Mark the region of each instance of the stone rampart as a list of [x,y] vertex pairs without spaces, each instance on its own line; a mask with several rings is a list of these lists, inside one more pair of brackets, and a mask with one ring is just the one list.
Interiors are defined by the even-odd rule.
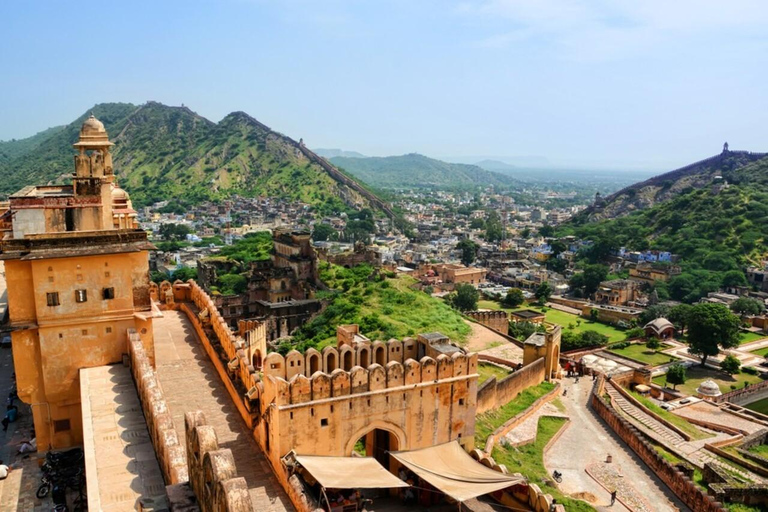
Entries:
[[238,476],[234,458],[230,449],[220,448],[214,428],[207,423],[202,411],[186,412],[185,420],[187,465],[190,483],[202,512],[250,512],[254,510],[245,479]]
[[501,380],[497,381],[495,377],[492,377],[487,380],[478,388],[477,401],[477,415],[499,407],[514,399],[519,393],[529,387],[537,385],[545,380],[545,358],[540,358],[534,362],[514,372]]
[[159,464],[166,482],[170,484],[178,484],[188,480],[188,476],[184,461],[184,450],[179,441],[162,389],[149,360],[139,335],[132,329],[128,329],[128,349],[131,365],[131,370],[142,406],[147,425]]
[[509,322],[507,311],[502,311],[473,311],[465,312],[464,314],[481,324],[493,330],[504,334],[508,334]]
[[590,400],[591,407],[608,425],[646,464],[670,489],[676,496],[692,510],[699,512],[720,512],[725,510],[720,503],[715,501],[700,490],[689,478],[663,458],[648,441],[631,423],[616,412],[613,408],[603,397],[605,381],[603,376],[599,376],[593,387]]
[[749,385],[750,386],[725,393],[717,397],[714,397],[714,401],[718,403],[728,402],[733,403],[738,405],[742,405],[768,397],[768,380]]
[[[335,397],[374,392],[392,388],[409,387],[423,383],[433,384],[437,382],[475,374],[477,370],[477,356],[454,353],[451,357],[442,354],[435,359],[425,356],[418,362],[409,358],[403,363],[396,361],[390,361],[384,366],[374,363],[365,368],[361,366],[353,366],[349,372],[337,367],[329,373],[317,369],[309,378],[299,369],[301,363],[319,353],[310,349],[305,355],[293,350],[284,357],[278,353],[270,353],[265,360],[265,377],[264,386],[275,386],[272,394],[267,390],[268,396],[274,396],[274,402],[278,405],[298,404]],[[330,356],[336,357],[336,349],[328,346],[323,352],[324,356],[323,360],[328,361]],[[328,368],[334,365],[324,365]]]

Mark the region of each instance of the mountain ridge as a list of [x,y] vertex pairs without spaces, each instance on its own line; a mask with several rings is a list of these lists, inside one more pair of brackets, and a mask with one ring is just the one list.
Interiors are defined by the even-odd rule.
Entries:
[[54,131],[40,141],[27,141],[28,148],[0,161],[0,194],[9,195],[25,185],[67,181],[72,171],[73,143],[85,118],[92,113],[103,122],[114,144],[113,157],[117,178],[139,206],[166,199],[183,205],[206,199],[217,200],[237,194],[243,196],[267,196],[308,203],[324,214],[368,207],[392,215],[389,206],[364,186],[341,172],[322,158],[303,148],[303,144],[274,130],[243,111],[233,111],[216,124],[184,106],[170,106],[150,101],[138,106],[124,103],[97,104],[74,121]]

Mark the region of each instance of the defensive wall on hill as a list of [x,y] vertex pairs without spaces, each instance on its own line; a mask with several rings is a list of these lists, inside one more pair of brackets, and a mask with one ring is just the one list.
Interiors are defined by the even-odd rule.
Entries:
[[507,311],[470,311],[463,314],[473,319],[479,323],[494,330],[503,334],[507,334],[509,330],[509,321]]
[[516,396],[529,387],[537,385],[544,381],[546,376],[545,367],[545,358],[540,358],[534,362],[516,371],[500,380],[497,380],[494,376],[488,379],[480,385],[477,394],[477,413],[480,414],[497,408],[513,400]]

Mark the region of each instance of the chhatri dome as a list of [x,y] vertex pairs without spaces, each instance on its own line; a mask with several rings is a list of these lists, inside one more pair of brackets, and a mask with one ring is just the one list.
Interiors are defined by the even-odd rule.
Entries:
[[701,383],[698,388],[696,392],[704,397],[716,397],[722,394],[719,387],[717,383],[710,379],[708,379]]
[[96,118],[92,113],[86,120],[81,127],[79,135],[79,141],[73,147],[88,149],[105,146],[112,146],[113,144],[109,142],[108,135],[103,123]]

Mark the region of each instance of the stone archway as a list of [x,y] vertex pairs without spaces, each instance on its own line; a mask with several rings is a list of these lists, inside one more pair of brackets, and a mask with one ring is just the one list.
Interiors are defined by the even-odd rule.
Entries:
[[361,440],[365,445],[366,455],[374,457],[385,467],[391,470],[395,469],[395,464],[389,458],[388,452],[408,449],[407,441],[405,433],[403,429],[397,425],[384,421],[374,421],[352,434],[347,442],[344,452],[345,456],[351,456],[355,450],[355,445]]
[[252,358],[252,363],[253,367],[257,370],[261,369],[263,365],[261,352],[258,349],[254,351]]

